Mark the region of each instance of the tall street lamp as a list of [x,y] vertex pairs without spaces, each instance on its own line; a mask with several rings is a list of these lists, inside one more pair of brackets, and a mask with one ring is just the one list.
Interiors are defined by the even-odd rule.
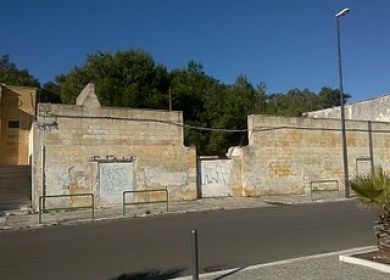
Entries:
[[348,160],[347,150],[346,131],[345,121],[344,98],[343,84],[342,69],[341,55],[340,36],[340,18],[346,15],[350,12],[350,8],[346,8],[338,12],[335,16],[337,27],[337,35],[338,57],[339,78],[340,100],[341,119],[342,137],[342,147],[343,155],[344,175],[345,197],[350,197],[349,181]]

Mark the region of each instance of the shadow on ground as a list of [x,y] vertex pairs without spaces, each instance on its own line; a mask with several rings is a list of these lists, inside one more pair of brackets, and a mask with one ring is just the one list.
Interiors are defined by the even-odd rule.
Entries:
[[223,279],[234,274],[239,272],[243,270],[244,269],[246,268],[244,267],[240,268],[238,268],[232,271],[225,274],[221,275],[216,278],[214,278],[214,280],[218,280]]
[[180,276],[180,273],[184,270],[182,269],[171,269],[173,270],[162,271],[158,271],[142,272],[127,274],[123,274],[117,277],[111,278],[111,280],[166,280],[174,278]]

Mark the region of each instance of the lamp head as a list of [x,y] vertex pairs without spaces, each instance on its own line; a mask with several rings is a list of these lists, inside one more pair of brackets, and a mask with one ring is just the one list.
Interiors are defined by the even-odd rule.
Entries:
[[336,13],[335,17],[337,18],[347,15],[350,11],[350,9],[349,8],[345,8],[343,9],[337,13]]

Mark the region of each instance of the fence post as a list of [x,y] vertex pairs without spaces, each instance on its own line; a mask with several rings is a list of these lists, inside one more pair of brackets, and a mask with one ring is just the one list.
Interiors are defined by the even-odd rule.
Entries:
[[91,205],[92,203],[91,207],[92,205],[92,220],[95,220],[95,199],[94,194],[91,194],[92,201]]
[[39,209],[38,216],[39,214],[38,218],[39,217],[38,223],[41,224],[42,224],[42,211],[41,213],[42,209],[42,196],[40,196],[39,199],[39,207],[38,211]]
[[372,126],[372,122],[370,121],[368,121],[368,125],[369,141],[369,156],[370,154],[371,173],[375,172],[374,171],[374,160],[373,143]]
[[192,237],[192,279],[195,280],[199,280],[199,261],[198,242],[198,235],[196,230],[194,228],[191,233]]
[[169,205],[168,207],[169,204],[168,199],[169,201],[169,197],[168,188],[166,188],[166,211],[169,212],[169,207],[168,209]]
[[310,182],[310,187],[311,201],[313,201],[313,181]]
[[126,208],[125,204],[126,202],[125,197],[126,193],[124,190],[123,194],[122,203],[123,201],[122,207],[122,211],[124,217],[126,214]]

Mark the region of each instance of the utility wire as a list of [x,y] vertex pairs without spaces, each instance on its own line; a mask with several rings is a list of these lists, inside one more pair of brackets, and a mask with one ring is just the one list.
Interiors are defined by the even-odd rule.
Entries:
[[[288,129],[297,130],[324,131],[341,131],[341,128],[325,128],[307,127],[285,126],[272,127],[268,126],[261,126],[249,129],[237,129],[215,128],[204,127],[194,126],[182,123],[170,121],[154,119],[145,119],[125,117],[92,116],[68,115],[61,115],[53,114],[45,115],[39,114],[40,117],[52,118],[56,118],[58,117],[62,118],[79,119],[98,119],[130,121],[138,122],[159,123],[173,125],[187,129],[202,131],[216,131],[230,133],[258,132],[263,132],[267,131]],[[361,132],[367,132],[371,131],[373,133],[390,133],[390,130],[373,130],[353,128],[347,128],[346,131]],[[39,125],[44,127],[48,124],[40,124]]]

